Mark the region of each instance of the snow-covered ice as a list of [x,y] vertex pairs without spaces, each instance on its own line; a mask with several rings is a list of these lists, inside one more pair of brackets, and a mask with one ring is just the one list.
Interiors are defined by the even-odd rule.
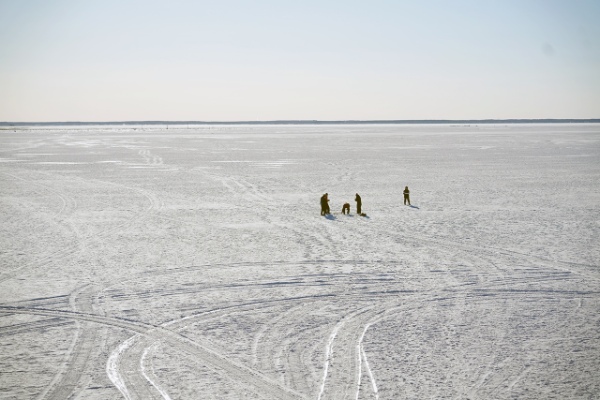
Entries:
[[[542,124],[538,125],[294,125],[29,127],[0,129],[0,399],[543,399],[600,399],[600,125]],[[319,216],[319,197],[328,191],[333,214],[329,219]],[[360,193],[366,218],[355,215],[354,193]],[[402,190],[409,185],[413,207],[402,206]],[[340,214],[345,201],[352,205],[351,215]]]

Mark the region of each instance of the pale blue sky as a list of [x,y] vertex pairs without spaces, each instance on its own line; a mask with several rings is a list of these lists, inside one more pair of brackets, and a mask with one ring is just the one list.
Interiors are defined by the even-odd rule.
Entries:
[[493,118],[600,118],[600,1],[595,0],[349,1],[246,1],[0,0],[0,121],[212,120],[217,121],[295,119],[468,119]]

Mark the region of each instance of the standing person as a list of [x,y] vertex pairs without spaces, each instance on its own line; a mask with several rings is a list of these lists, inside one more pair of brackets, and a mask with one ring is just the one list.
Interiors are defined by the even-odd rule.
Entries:
[[361,207],[362,203],[360,195],[357,192],[356,195],[355,200],[357,204],[357,214],[361,215]]
[[330,213],[328,202],[328,194],[326,193],[320,198],[321,210],[321,214],[322,216]]
[[408,205],[410,206],[411,205],[410,202],[410,198],[409,196],[410,192],[408,186],[405,186],[405,188],[403,192],[404,196],[404,205],[406,205],[408,201]]

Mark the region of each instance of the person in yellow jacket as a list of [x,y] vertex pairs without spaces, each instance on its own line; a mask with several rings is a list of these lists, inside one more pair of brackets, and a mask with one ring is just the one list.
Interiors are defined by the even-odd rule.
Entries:
[[407,205],[407,202],[409,206],[411,205],[410,202],[410,198],[409,196],[410,192],[408,186],[405,186],[405,188],[403,192],[404,196],[404,205]]

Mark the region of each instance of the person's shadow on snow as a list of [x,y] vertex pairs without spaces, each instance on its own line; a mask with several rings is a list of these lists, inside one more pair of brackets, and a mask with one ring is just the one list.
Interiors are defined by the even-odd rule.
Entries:
[[325,217],[326,219],[331,220],[336,220],[337,218],[332,214],[326,214]]
[[419,209],[419,207],[414,205],[410,205],[409,207],[417,209]]

